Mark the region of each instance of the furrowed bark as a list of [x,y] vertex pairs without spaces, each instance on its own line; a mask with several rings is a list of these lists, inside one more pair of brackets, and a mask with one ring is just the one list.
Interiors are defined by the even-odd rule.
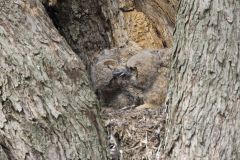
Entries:
[[71,49],[55,28],[40,2],[29,0],[24,1],[0,0],[0,103],[0,160],[62,160],[71,159],[75,160],[84,159],[107,159],[106,153],[105,136],[100,121],[97,108],[98,104],[94,94],[90,88],[89,82],[84,65]]
[[240,157],[240,99],[240,54],[239,50],[240,46],[240,2],[235,0],[190,0],[182,0],[179,9],[177,19],[177,24],[175,34],[175,48],[172,57],[172,67],[168,98],[169,120],[169,128],[166,141],[166,150],[169,159],[202,159],[239,159]]

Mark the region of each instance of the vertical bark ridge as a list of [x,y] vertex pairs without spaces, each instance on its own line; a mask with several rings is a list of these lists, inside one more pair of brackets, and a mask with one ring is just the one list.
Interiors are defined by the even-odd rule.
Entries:
[[71,49],[63,38],[59,34],[45,12],[42,4],[38,1],[8,1],[0,0],[0,4],[5,4],[1,7],[0,14],[0,99],[0,159],[22,160],[69,159],[107,159],[106,155],[105,136],[100,121],[97,108],[98,106],[95,96],[91,89],[84,65]]
[[172,58],[172,67],[168,98],[169,116],[169,128],[167,138],[166,150],[170,158],[175,159],[240,159],[239,130],[240,122],[239,112],[240,114],[240,81],[239,74],[240,69],[239,58],[240,32],[239,25],[240,5],[239,1],[225,0],[221,1],[215,0],[203,0],[205,1],[194,0],[190,1],[186,0],[182,0],[179,8],[175,36],[175,46]]

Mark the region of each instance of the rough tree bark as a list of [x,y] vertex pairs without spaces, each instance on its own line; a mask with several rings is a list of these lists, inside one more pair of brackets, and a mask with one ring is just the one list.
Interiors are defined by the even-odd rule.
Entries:
[[37,0],[27,0],[23,1],[19,0],[0,0],[0,103],[0,160],[56,160],[60,159],[63,160],[70,159],[75,160],[84,159],[107,159],[106,154],[104,133],[98,116],[97,103],[94,93],[90,89],[89,82],[84,65],[78,58],[65,41],[58,33],[45,11],[41,3]]
[[190,160],[195,159],[240,159],[240,75],[240,27],[240,1],[236,0],[182,0],[179,7],[175,37],[175,48],[172,57],[172,67],[168,98],[167,102],[169,111],[169,128],[166,140],[166,151],[170,159]]
[[104,16],[102,13],[101,8],[103,5],[101,1],[97,0],[70,0],[72,1],[66,0],[60,0],[53,6],[47,7],[50,15],[54,21],[60,32],[65,38],[68,43],[75,52],[80,56],[84,63],[88,66],[96,53],[105,48],[109,48],[111,39],[111,29],[108,22],[106,21]]
[[158,32],[164,40],[164,47],[168,48],[172,47],[173,43],[173,41],[172,34],[175,26],[176,16],[176,11],[179,1],[180,0],[135,0],[136,8],[146,14],[152,21],[156,27]]

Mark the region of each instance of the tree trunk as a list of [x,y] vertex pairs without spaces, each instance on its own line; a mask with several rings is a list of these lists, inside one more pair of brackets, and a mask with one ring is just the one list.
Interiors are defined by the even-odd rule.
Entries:
[[61,0],[63,1],[58,0],[58,2],[53,6],[47,7],[49,14],[52,18],[55,24],[60,32],[74,51],[79,55],[88,68],[91,61],[95,54],[101,50],[110,47],[111,36],[111,29],[108,22],[106,21],[104,16],[102,13],[101,8],[104,3],[99,0],[70,0],[72,1],[66,0]]
[[240,28],[240,2],[236,0],[190,0],[182,0],[178,10],[177,24],[175,34],[175,48],[172,57],[172,67],[168,98],[167,102],[169,111],[169,128],[166,140],[166,151],[170,159],[190,160],[195,159],[240,159],[240,75]]
[[64,160],[107,159],[106,152],[105,135],[99,119],[97,107],[97,102],[94,94],[90,88],[88,79],[84,65],[78,58],[65,41],[59,34],[45,12],[41,3],[37,0],[28,0],[24,1],[18,0],[0,0],[0,101],[0,160]]
[[175,26],[176,16],[176,11],[179,1],[178,3],[179,0],[137,0],[135,1],[136,5],[136,8],[144,13],[153,21],[155,25],[157,30],[163,39],[164,46],[165,48],[169,48],[172,47],[173,43],[172,34]]

